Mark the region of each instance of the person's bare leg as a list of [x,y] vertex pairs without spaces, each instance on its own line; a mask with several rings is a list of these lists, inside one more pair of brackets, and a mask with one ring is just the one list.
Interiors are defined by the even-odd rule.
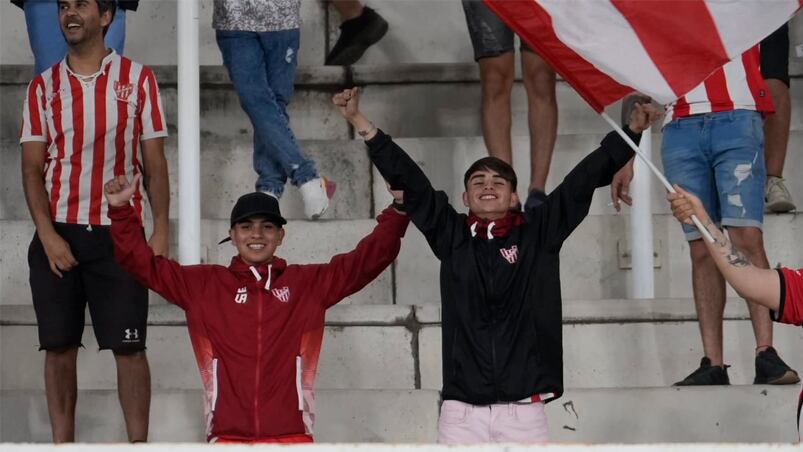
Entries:
[[[762,268],[770,268],[768,260],[764,249],[763,236],[762,232],[759,228],[745,227],[728,227],[728,233],[731,241],[736,248],[742,251],[754,266]],[[750,315],[756,341],[756,353],[764,350],[773,344],[773,331],[772,322],[767,308],[757,304],[748,301],[747,305],[750,313]]]
[[511,95],[514,78],[514,52],[508,52],[498,56],[479,59],[482,98],[481,109],[481,118],[482,130],[485,144],[490,156],[499,158],[512,165],[511,126],[512,122],[511,103]]
[[695,306],[705,355],[711,360],[711,364],[715,366],[722,366],[724,362],[723,353],[723,318],[725,303],[725,281],[708,252],[702,240],[696,240],[689,243],[692,263],[692,278]]
[[114,353],[117,366],[117,374],[118,394],[127,428],[129,442],[143,442],[147,441],[149,421],[149,413],[151,394],[151,384],[149,367],[145,351],[130,353]]
[[526,50],[521,52],[523,79],[527,94],[528,102],[528,121],[530,138],[531,160],[531,174],[528,192],[535,188],[544,191],[557,135],[558,116],[555,86],[556,80],[555,73],[549,65],[537,54]]
[[52,432],[53,443],[75,442],[75,409],[77,397],[77,346],[63,349],[46,351],[45,364],[45,382],[46,396]]
[[791,105],[789,89],[782,81],[775,79],[766,79],[766,84],[770,91],[775,108],[775,113],[767,117],[764,122],[766,172],[768,176],[782,177],[788,145],[791,110]]
[[362,14],[363,6],[359,0],[330,0],[333,6],[337,11],[341,18],[341,22],[358,17]]

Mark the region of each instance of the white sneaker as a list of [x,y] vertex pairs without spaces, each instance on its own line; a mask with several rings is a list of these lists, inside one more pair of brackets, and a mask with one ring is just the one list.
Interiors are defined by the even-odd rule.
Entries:
[[264,190],[263,190],[260,192],[269,195],[273,197],[277,200],[281,200],[279,199],[281,198],[274,193],[270,191]]
[[333,196],[336,189],[336,184],[328,180],[324,177],[320,177],[311,180],[299,186],[304,204],[305,215],[311,220],[316,220],[325,213],[329,205],[329,201]]
[[766,184],[765,195],[765,208],[767,212],[774,213],[783,213],[793,211],[797,208],[796,207],[792,200],[790,193],[783,183],[784,179],[773,176],[768,176]]

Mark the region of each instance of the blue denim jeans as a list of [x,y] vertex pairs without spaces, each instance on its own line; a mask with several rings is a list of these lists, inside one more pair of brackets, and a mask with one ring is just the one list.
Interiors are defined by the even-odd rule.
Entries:
[[[759,112],[744,110],[734,110],[725,112],[709,113],[675,120],[666,125],[663,130],[662,159],[666,176],[671,183],[676,183],[700,198],[711,218],[719,226],[746,227],[762,228],[764,204],[764,189],[766,178],[764,155],[763,122]],[[684,224],[683,229],[688,241],[696,240],[702,237],[695,227]]]
[[[67,45],[61,30],[58,17],[58,6],[56,0],[26,0],[24,4],[24,11],[29,41],[35,62],[35,73],[39,74],[57,63],[64,58],[67,52]],[[115,16],[104,38],[106,47],[114,49],[118,54],[123,55],[125,36],[125,11],[117,7]]]
[[257,191],[269,191],[277,196],[281,196],[288,177],[294,185],[300,185],[319,176],[314,163],[302,153],[289,124],[289,119],[286,109],[293,95],[300,36],[299,29],[271,32],[217,31],[216,38],[226,67],[242,106],[252,122],[254,133],[253,165],[258,177],[255,187]]

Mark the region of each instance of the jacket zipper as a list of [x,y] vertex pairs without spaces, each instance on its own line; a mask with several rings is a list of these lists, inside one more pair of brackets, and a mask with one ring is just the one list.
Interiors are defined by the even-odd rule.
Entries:
[[263,296],[261,286],[258,290],[258,295],[257,300],[258,304],[257,323],[257,353],[255,367],[255,388],[253,410],[255,429],[255,437],[260,437],[259,404],[260,390],[260,371],[262,347],[261,333],[262,331],[262,314]]
[[[494,391],[494,396],[497,402],[500,400],[499,393],[496,350],[496,346],[497,316],[498,308],[495,304],[497,300],[491,300],[490,307],[492,313],[491,318],[492,323],[490,328],[492,361],[492,376]],[[493,247],[492,238],[485,242],[488,259],[488,271],[489,275],[488,282],[488,294],[495,295],[494,290],[494,284],[496,273],[494,270],[494,258],[497,256],[489,251],[495,248]]]

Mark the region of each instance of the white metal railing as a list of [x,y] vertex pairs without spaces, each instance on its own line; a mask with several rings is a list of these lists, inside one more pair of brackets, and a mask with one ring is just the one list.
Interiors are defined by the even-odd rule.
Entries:
[[578,444],[555,444],[534,446],[506,444],[492,444],[472,446],[449,446],[429,444],[389,444],[367,443],[314,444],[290,446],[282,445],[209,445],[197,443],[191,444],[164,443],[158,444],[96,444],[52,445],[16,444],[0,443],[0,450],[7,452],[187,452],[201,450],[213,450],[217,452],[272,451],[284,450],[288,447],[302,451],[315,452],[444,452],[449,450],[499,452],[515,452],[527,450],[535,450],[551,452],[656,452],[660,451],[681,452],[789,452],[801,450],[799,445],[787,444],[740,444],[736,443],[720,444],[713,443],[697,444],[638,444],[630,445],[612,444],[600,445]]
[[178,147],[178,205],[179,209],[178,228],[178,259],[183,265],[200,263],[201,238],[200,227],[200,98],[199,35],[199,0],[177,0],[177,57]]
[[[634,178],[631,184],[631,195],[634,203],[630,211],[630,242],[632,286],[631,298],[642,299],[650,299],[655,297],[654,282],[654,256],[652,210],[652,181],[653,177],[645,163],[641,159],[635,158]],[[652,138],[651,129],[647,129],[643,132],[639,146],[644,155],[649,159],[652,155],[652,149],[651,142]]]

